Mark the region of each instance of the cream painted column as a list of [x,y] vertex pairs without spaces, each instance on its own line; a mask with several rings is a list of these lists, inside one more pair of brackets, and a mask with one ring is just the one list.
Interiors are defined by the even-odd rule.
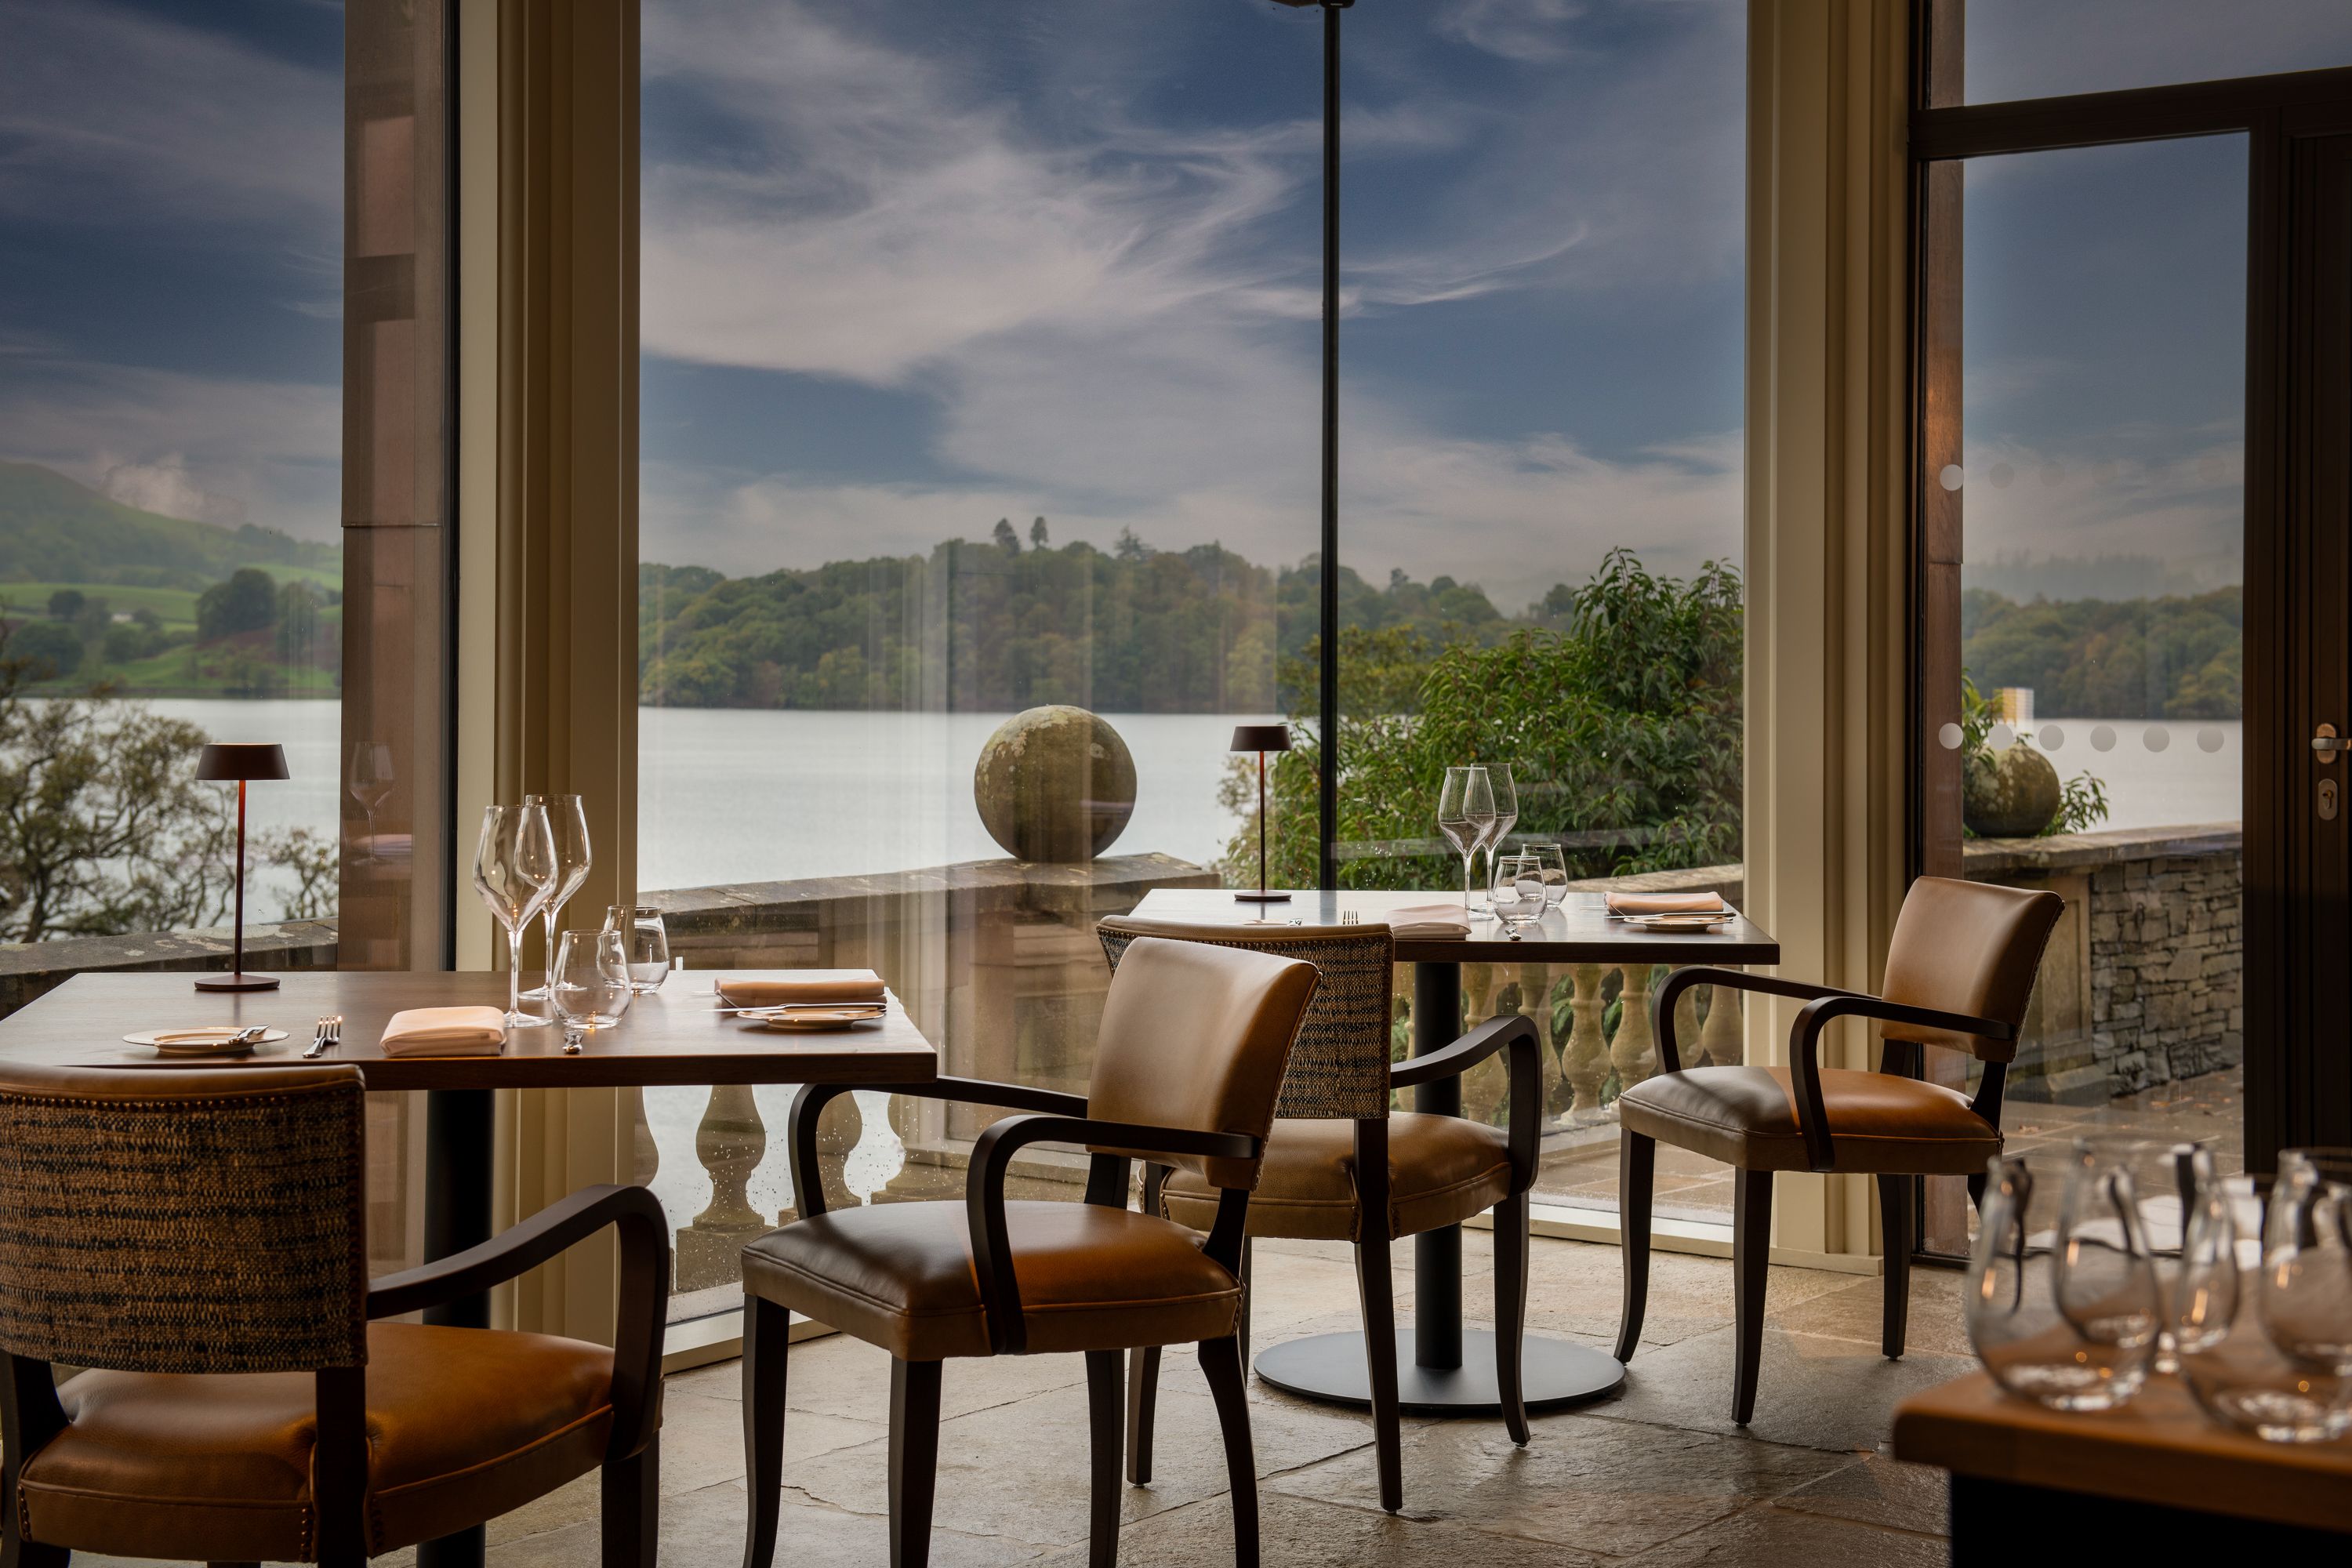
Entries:
[[[636,696],[637,8],[631,0],[500,0],[464,7],[461,37],[460,494],[458,859],[460,967],[495,967],[503,955],[470,891],[471,854],[482,806],[530,793],[580,793],[588,818],[595,867],[566,913],[566,924],[595,924],[606,905],[635,898]],[[630,1179],[635,1164],[635,1092],[585,1089],[499,1094],[495,1223],[508,1225],[591,1183]],[[504,1325],[610,1340],[616,1260],[609,1240],[574,1249],[499,1295],[494,1317]]]
[[[1907,570],[1907,6],[1883,0],[1751,0],[1748,127],[1747,432],[1746,859],[1749,911],[1781,941],[1783,974],[1872,989],[1905,884],[1908,700]],[[1869,1178],[1792,1176],[1776,1183],[1775,1244],[1792,1252],[1870,1253],[1876,1247]],[[1784,1063],[1794,1004],[1755,996],[1747,1022],[1749,1062]],[[1865,1067],[1870,1037],[1847,1022],[1824,1043],[1823,1065]]]

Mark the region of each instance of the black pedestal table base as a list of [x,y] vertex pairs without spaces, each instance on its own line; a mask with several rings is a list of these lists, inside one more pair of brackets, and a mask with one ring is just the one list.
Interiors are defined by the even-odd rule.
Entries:
[[[1500,1415],[1492,1333],[1483,1330],[1463,1330],[1463,1364],[1453,1367],[1423,1366],[1414,1361],[1414,1329],[1409,1324],[1397,1328],[1400,1405],[1404,1413],[1426,1415]],[[1273,1387],[1306,1398],[1367,1408],[1370,1403],[1363,1334],[1353,1331],[1317,1335],[1272,1346],[1255,1358],[1257,1376]],[[1522,1385],[1526,1406],[1531,1413],[1570,1407],[1614,1394],[1624,1382],[1624,1367],[1606,1352],[1569,1342],[1530,1335],[1523,1341]]]

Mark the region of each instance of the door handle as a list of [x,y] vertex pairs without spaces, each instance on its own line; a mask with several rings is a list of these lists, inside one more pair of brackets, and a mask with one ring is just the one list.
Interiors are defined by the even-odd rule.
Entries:
[[2317,725],[2311,744],[2317,762],[2323,765],[2332,763],[2337,754],[2352,750],[2352,737],[2339,738],[2335,726],[2329,722]]

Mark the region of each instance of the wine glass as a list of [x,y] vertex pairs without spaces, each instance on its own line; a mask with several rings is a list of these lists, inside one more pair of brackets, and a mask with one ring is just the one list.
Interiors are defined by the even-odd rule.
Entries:
[[2352,1185],[2327,1179],[2328,1165],[2317,1151],[2288,1150],[2280,1153],[2263,1238],[2264,1256],[2260,1299],[2264,1324],[2274,1345],[2299,1365],[2328,1377],[2352,1374]]
[[2190,1210],[2172,1321],[2183,1380],[2200,1408],[2218,1422],[2275,1443],[2330,1442],[2352,1427],[2352,1377],[2319,1372],[2285,1353],[2267,1332],[2255,1298],[2267,1288],[2263,1250],[2263,1203],[2252,1177],[2205,1178]]
[[552,963],[550,989],[556,1011],[570,1029],[593,1029],[617,1026],[634,999],[625,940],[617,931],[564,931]]
[[1474,856],[1486,842],[1496,817],[1496,805],[1486,768],[1475,765],[1448,766],[1444,776],[1437,815],[1440,831],[1463,858],[1465,910],[1472,907],[1471,894]]
[[2198,1142],[2106,1134],[2078,1136],[2074,1145],[2077,1158],[2127,1171],[2132,1177],[2136,1212],[2143,1247],[2154,1270],[2163,1312],[2154,1367],[2160,1373],[2179,1371],[2172,1325],[2179,1312],[2178,1300],[2187,1222],[2200,1187],[2216,1179],[2212,1152]]
[[373,862],[380,858],[375,833],[375,815],[394,788],[395,773],[391,747],[383,742],[360,742],[352,743],[347,771],[346,791],[363,812],[366,825],[367,861]]
[[1511,941],[1518,941],[1521,927],[1539,921],[1548,905],[1538,860],[1533,855],[1515,854],[1490,856],[1492,873],[1488,904]]
[[593,856],[582,797],[575,794],[551,796],[525,795],[525,804],[540,804],[546,809],[556,847],[559,878],[541,910],[545,928],[545,956],[551,977],[547,983],[520,993],[525,999],[549,999],[556,957],[558,919],[562,908],[584,882],[593,866]]
[[522,928],[540,912],[561,876],[554,837],[543,805],[525,805],[486,806],[473,871],[474,887],[509,938],[509,1002],[506,1022],[510,1028],[546,1026],[551,1019],[520,1010],[520,954]]

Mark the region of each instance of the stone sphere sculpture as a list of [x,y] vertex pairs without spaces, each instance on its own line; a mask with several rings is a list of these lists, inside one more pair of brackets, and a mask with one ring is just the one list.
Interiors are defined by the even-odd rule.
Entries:
[[974,771],[974,794],[980,816],[991,837],[1011,856],[1027,861],[1082,863],[1102,853],[1118,836],[1131,816],[1137,794],[1137,773],[1129,749],[1110,724],[1099,716],[1075,706],[1051,705],[1031,709],[1005,721],[983,746]]
[[1997,752],[1988,752],[1968,760],[1963,783],[1963,819],[1969,829],[1983,838],[2035,837],[2048,827],[2059,811],[2063,792],[2056,768],[2038,750],[2021,742]]

